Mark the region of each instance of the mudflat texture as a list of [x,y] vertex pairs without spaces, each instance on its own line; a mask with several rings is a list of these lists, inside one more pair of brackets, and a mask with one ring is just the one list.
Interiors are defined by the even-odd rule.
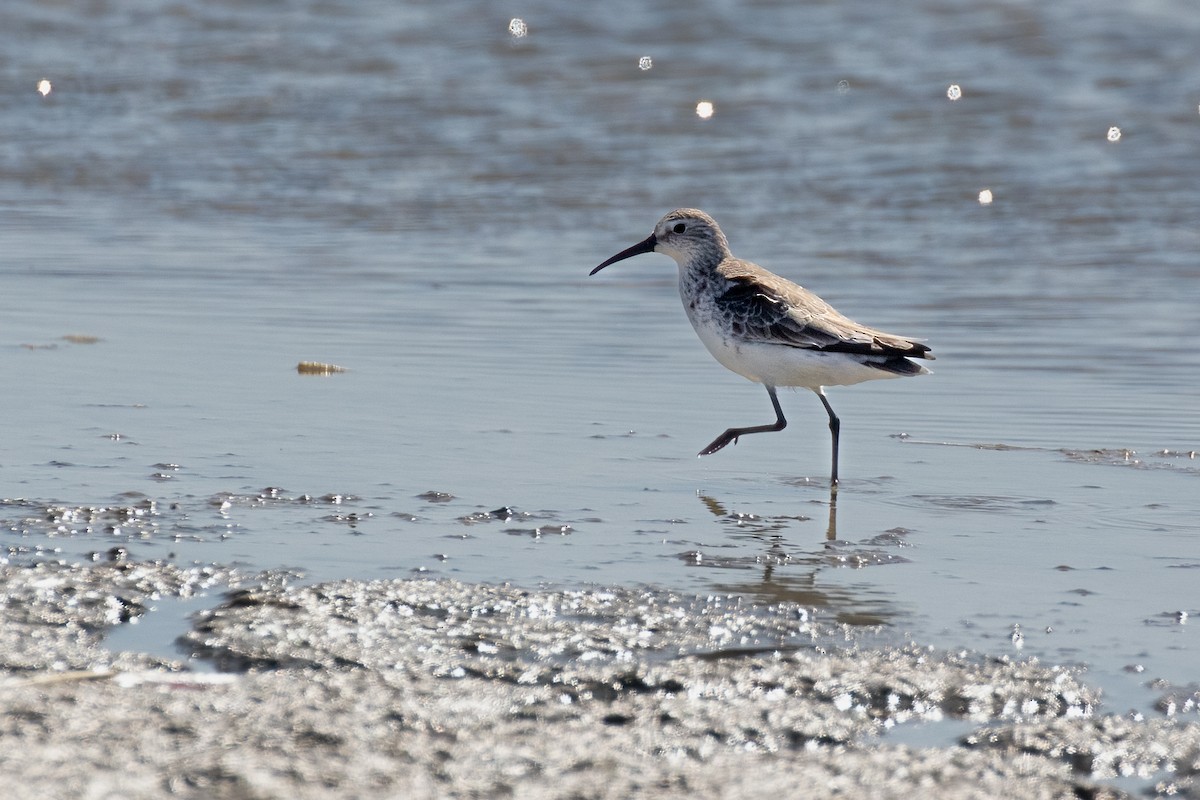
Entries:
[[[438,580],[346,581],[307,586],[286,575],[238,576],[233,570],[136,564],[5,566],[0,691],[0,769],[22,780],[7,791],[10,797],[154,798],[479,797],[566,798],[799,796],[812,797],[1119,797],[1122,792],[1102,781],[1115,776],[1141,776],[1148,791],[1195,797],[1200,760],[1200,725],[1165,718],[1143,721],[1099,715],[1096,695],[1070,671],[1031,663],[938,653],[921,648],[868,646],[842,628],[818,624],[796,605],[755,606],[727,597],[702,598],[633,590],[539,591]],[[196,672],[181,661],[104,649],[104,632],[143,611],[154,597],[185,594],[213,584],[235,587],[198,616],[181,641],[194,655],[189,665],[217,665],[219,672]],[[957,745],[920,749],[889,743],[889,732],[907,724],[959,718],[979,725]]]

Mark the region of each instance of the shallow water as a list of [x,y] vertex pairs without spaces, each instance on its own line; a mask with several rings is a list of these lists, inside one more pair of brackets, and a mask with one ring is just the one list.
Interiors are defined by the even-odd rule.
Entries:
[[[14,559],[126,550],[129,556],[300,568],[314,579],[428,574],[525,584],[638,583],[807,603],[834,617],[933,645],[1086,664],[1116,710],[1151,707],[1150,678],[1196,682],[1194,627],[1197,603],[1200,354],[1189,342],[1198,324],[1199,93],[1186,79],[1200,68],[1200,19],[1187,2],[907,4],[609,6],[602,16],[539,2],[481,13],[469,3],[410,6],[325,0],[264,8],[184,0],[87,6],[10,2],[0,43],[0,281],[1,418],[7,421],[0,473],[4,537]],[[594,264],[645,236],[664,211],[700,205],[721,220],[735,251],[813,289],[858,320],[928,340],[937,356],[932,377],[830,390],[842,421],[842,485],[831,532],[827,427],[816,397],[783,394],[789,427],[700,460],[693,454],[727,426],[770,421],[766,393],[710,361],[679,309],[671,261],[650,254],[587,277]],[[299,361],[335,363],[348,371],[325,377],[298,374]],[[523,39],[508,32],[514,15],[529,25]]]

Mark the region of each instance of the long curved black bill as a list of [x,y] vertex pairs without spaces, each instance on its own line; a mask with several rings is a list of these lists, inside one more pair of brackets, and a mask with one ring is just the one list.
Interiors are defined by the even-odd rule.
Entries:
[[593,269],[588,276],[595,274],[604,268],[612,264],[629,258],[636,255],[653,252],[657,244],[657,240],[655,235],[651,234],[648,238],[622,251],[611,257]]

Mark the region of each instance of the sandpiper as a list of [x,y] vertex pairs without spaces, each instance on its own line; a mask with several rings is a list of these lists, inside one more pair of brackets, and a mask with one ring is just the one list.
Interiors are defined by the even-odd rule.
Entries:
[[838,484],[839,421],[822,387],[855,384],[870,380],[920,375],[931,371],[908,358],[934,359],[929,347],[917,341],[863,326],[842,315],[814,293],[755,264],[732,256],[725,234],[707,213],[686,207],[664,215],[648,238],[612,256],[591,271],[591,275],[614,263],[643,253],[658,252],[671,256],[678,264],[680,295],[688,317],[702,342],[719,363],[737,374],[765,386],[777,417],[773,424],[728,429],[697,454],[703,456],[717,452],[745,434],[783,430],[787,424],[777,396],[777,386],[804,387],[816,393],[827,411],[832,439],[832,487]]

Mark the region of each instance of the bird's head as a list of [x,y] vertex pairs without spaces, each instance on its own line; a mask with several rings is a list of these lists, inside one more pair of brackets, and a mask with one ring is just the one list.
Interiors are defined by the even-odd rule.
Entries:
[[680,266],[711,261],[714,266],[730,254],[726,238],[715,221],[706,213],[697,209],[685,208],[670,212],[658,222],[653,233],[646,239],[616,254],[593,269],[591,275],[612,264],[643,253],[658,252],[671,256]]

